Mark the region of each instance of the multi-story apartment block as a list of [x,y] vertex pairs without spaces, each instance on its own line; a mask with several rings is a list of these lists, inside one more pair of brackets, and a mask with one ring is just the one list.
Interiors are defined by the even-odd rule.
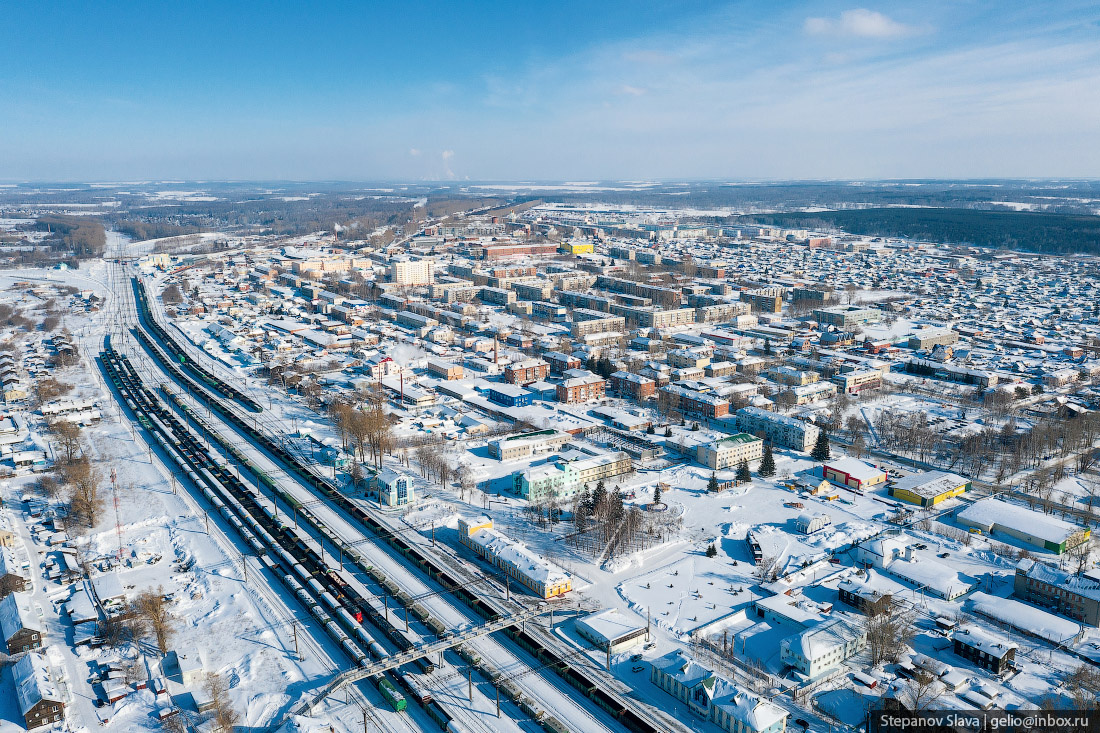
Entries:
[[662,399],[667,402],[670,409],[676,409],[686,415],[699,416],[710,419],[723,417],[729,413],[729,401],[714,394],[703,392],[677,384],[670,384],[660,389]]
[[776,313],[781,313],[784,295],[784,288],[764,288],[740,292],[740,300],[748,303],[753,312]]
[[571,369],[578,369],[582,367],[582,363],[580,359],[570,354],[552,351],[543,353],[542,357],[549,365],[549,374],[556,376],[561,376]]
[[834,375],[831,379],[845,392],[855,394],[865,389],[874,389],[882,386],[882,371],[875,369],[860,369]]
[[809,451],[818,439],[820,429],[814,425],[792,417],[775,413],[756,407],[749,406],[737,411],[737,427],[744,432],[759,436],[776,445],[804,452]]
[[586,309],[574,309],[573,314],[573,322],[571,326],[571,333],[575,339],[590,334],[612,332],[621,332],[625,330],[625,319],[620,316],[609,316],[608,314]]
[[656,390],[656,384],[654,380],[640,375],[624,371],[616,371],[610,377],[610,390],[619,396],[636,400],[643,400],[655,394]]
[[725,323],[739,316],[749,314],[752,306],[744,302],[734,302],[701,306],[695,308],[696,323]]
[[744,433],[734,435],[724,438],[713,443],[701,445],[697,448],[696,461],[714,470],[722,470],[739,466],[742,461],[752,461],[760,459],[763,453],[763,442],[760,438]]
[[852,305],[846,305],[812,310],[812,314],[815,320],[822,324],[835,326],[842,329],[847,329],[861,324],[877,322],[882,314],[879,310]]
[[[556,387],[557,400],[562,403],[572,404],[601,399],[605,396],[605,380],[598,375],[582,370],[571,370],[571,375]],[[575,374],[576,372],[583,372],[583,374]]]
[[549,372],[549,364],[539,359],[528,359],[508,365],[504,371],[505,382],[516,385],[524,385],[545,379]]
[[419,286],[432,284],[433,272],[433,263],[429,260],[423,259],[421,260],[398,260],[390,263],[390,278],[395,284],[405,286]]

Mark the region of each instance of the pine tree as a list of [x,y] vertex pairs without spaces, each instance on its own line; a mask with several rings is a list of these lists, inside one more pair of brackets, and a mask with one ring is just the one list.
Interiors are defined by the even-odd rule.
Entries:
[[831,455],[827,431],[821,430],[810,455],[812,459],[818,462],[823,462],[829,460]]
[[672,437],[672,434],[671,427],[667,425],[664,433],[664,437]]
[[770,338],[765,338],[763,346],[763,354],[767,356],[772,355],[772,347],[771,343]]
[[708,558],[712,558],[716,556],[718,552],[714,543],[711,543],[708,547],[706,551],[706,555]]
[[739,465],[737,471],[735,478],[740,483],[746,483],[751,482],[752,478],[748,463],[748,461],[743,459]]
[[707,489],[711,492],[719,492],[719,485],[718,481],[714,472],[712,474],[709,480]]
[[762,477],[766,478],[775,474],[775,463],[771,443],[767,441],[764,446],[761,462],[758,468],[758,474]]
[[659,504],[661,499],[661,489],[659,484],[654,486],[652,502],[655,505]]
[[646,433],[649,435],[654,435],[656,431],[655,432],[655,427],[651,424],[646,428]]

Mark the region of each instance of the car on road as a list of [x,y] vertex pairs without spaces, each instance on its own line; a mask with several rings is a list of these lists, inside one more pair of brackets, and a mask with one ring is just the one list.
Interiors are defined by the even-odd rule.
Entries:
[[643,657],[642,654],[634,654],[630,659],[631,662],[637,662],[641,661]]
[[946,552],[942,552],[944,553],[939,553],[938,556],[940,558],[946,558],[950,557],[950,553]]
[[641,672],[644,670],[644,666],[640,665],[635,665],[637,666],[632,667],[632,672],[637,673]]

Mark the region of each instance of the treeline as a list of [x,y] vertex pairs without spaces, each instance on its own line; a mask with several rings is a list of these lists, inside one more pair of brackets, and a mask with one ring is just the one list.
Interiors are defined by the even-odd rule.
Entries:
[[38,218],[34,226],[36,230],[51,232],[41,243],[55,256],[69,256],[76,259],[84,259],[102,256],[106,241],[106,233],[103,225],[97,218],[80,216],[46,215]]
[[1100,252],[1100,217],[1051,213],[982,210],[974,209],[894,208],[873,208],[809,213],[786,213],[738,217],[742,221],[776,226],[823,229],[835,228],[864,236],[903,237],[939,243],[961,244],[1056,254],[1089,253]]
[[128,219],[115,222],[113,227],[118,231],[136,240],[158,239],[198,233],[204,230],[195,224],[188,224],[182,225],[161,220],[149,220]]

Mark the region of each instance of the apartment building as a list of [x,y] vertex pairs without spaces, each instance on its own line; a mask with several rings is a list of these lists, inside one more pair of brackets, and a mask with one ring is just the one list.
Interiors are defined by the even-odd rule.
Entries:
[[571,333],[574,338],[579,338],[589,334],[611,332],[621,332],[625,330],[625,318],[618,316],[611,316],[602,312],[585,309],[575,309],[572,314],[573,320],[571,327]]
[[756,290],[741,291],[740,300],[747,303],[753,312],[780,313],[782,309],[784,294],[784,288],[765,288]]
[[840,389],[847,393],[856,394],[865,389],[873,389],[883,386],[882,371],[875,369],[859,369],[834,375],[831,379]]
[[720,418],[729,414],[729,401],[717,395],[700,391],[677,384],[670,384],[659,390],[670,409],[677,409],[685,415],[698,416],[710,419]]
[[751,306],[744,302],[732,302],[695,307],[696,323],[724,323],[751,312]]
[[582,363],[580,359],[574,356],[560,352],[544,352],[541,357],[549,364],[549,374],[556,376],[561,376],[570,369],[577,369],[582,367]]
[[555,451],[561,449],[572,437],[567,433],[555,430],[541,430],[514,435],[489,442],[488,447],[488,452],[491,457],[501,461],[509,461],[529,457],[538,453]]
[[539,359],[527,359],[507,366],[504,371],[505,381],[511,384],[524,385],[545,379],[549,372],[549,364]]
[[743,432],[708,444],[697,446],[696,461],[714,470],[720,470],[734,468],[740,465],[742,461],[752,461],[759,460],[763,453],[763,440]]
[[643,400],[655,394],[656,390],[656,384],[654,380],[640,375],[618,370],[610,376],[610,387],[611,391],[621,397],[637,400]]
[[433,263],[425,258],[420,260],[398,260],[391,263],[389,268],[390,280],[400,286],[420,286],[433,284]]
[[583,374],[577,374],[566,379],[556,386],[556,395],[558,402],[569,404],[587,402],[593,400],[603,399],[605,392],[605,381],[602,377],[584,370],[570,370],[570,373],[583,372]]

